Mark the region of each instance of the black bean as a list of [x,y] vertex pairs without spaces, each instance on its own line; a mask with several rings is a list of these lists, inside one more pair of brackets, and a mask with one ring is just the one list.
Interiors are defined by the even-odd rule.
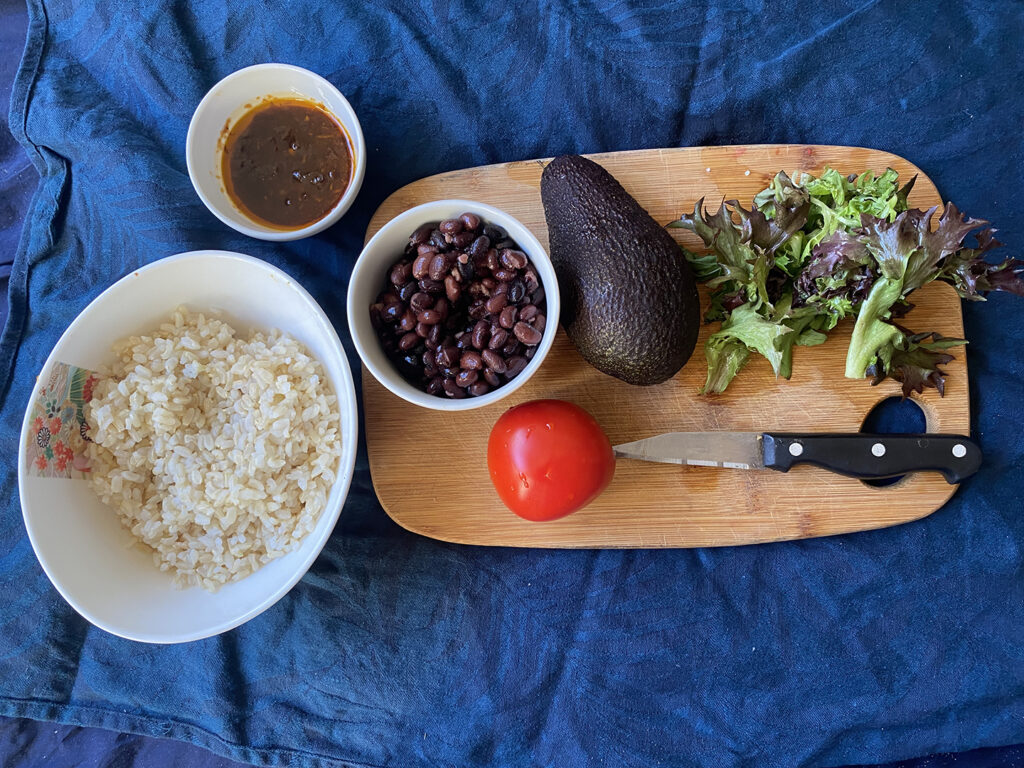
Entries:
[[443,282],[430,279],[421,279],[419,282],[420,289],[428,293],[437,294],[444,292],[444,286]]
[[421,322],[419,322],[415,327],[414,331],[416,335],[423,339],[427,339],[431,331],[432,326]]
[[480,354],[472,351],[467,351],[462,353],[460,360],[460,368],[468,370],[478,370],[484,367],[483,359]]
[[433,246],[438,250],[448,250],[449,246],[448,243],[443,234],[438,228],[432,231],[429,240],[429,244]]
[[539,332],[543,333],[546,327],[546,316],[543,314],[538,314],[534,319],[532,323],[533,327]]
[[402,336],[399,341],[398,344],[399,349],[403,351],[409,351],[413,349],[421,343],[420,337],[415,333],[410,331]]
[[468,282],[474,279],[476,274],[476,270],[472,260],[467,259],[466,263],[460,260],[459,259],[457,267],[464,282]]
[[517,249],[518,247],[517,243],[513,240],[508,238],[504,238],[497,241],[495,247],[498,251],[505,249]]
[[523,281],[517,278],[510,283],[509,292],[509,301],[513,304],[517,304],[522,301],[526,294],[526,287]]
[[533,346],[527,348],[524,353],[524,356],[528,359],[532,359],[537,350],[537,346]]
[[464,248],[472,243],[475,238],[475,234],[472,232],[464,232],[452,236],[452,245],[457,248]]
[[411,273],[416,280],[420,280],[428,276],[431,262],[436,254],[432,251],[425,254],[419,255],[413,263]]
[[530,299],[532,304],[539,305],[545,300],[545,295],[543,286],[539,286],[533,292]]
[[456,385],[454,379],[445,379],[443,382],[443,388],[445,393],[450,397],[454,399],[460,399],[466,397],[465,390]]
[[426,344],[428,348],[436,350],[439,346],[442,339],[442,327],[436,324],[432,326],[426,340]]
[[483,320],[479,320],[473,328],[471,338],[473,346],[478,349],[484,349],[489,341],[490,329],[489,323]]
[[428,224],[421,225],[413,234],[410,239],[410,243],[415,246],[422,244],[428,241],[433,228],[433,224],[427,223]]
[[427,394],[438,395],[444,390],[443,383],[443,379],[439,376],[435,376],[427,383],[426,390]]
[[409,302],[411,298],[419,289],[418,283],[414,281],[407,283],[400,288],[398,292],[398,297],[404,302]]
[[451,304],[457,303],[461,295],[461,288],[457,280],[451,274],[444,279],[446,295]]
[[491,349],[483,350],[481,357],[484,363],[492,370],[496,373],[504,373],[507,369],[507,363],[502,357]]
[[507,342],[504,347],[502,347],[501,353],[507,358],[511,357],[511,356],[520,354],[524,346],[514,337],[516,336],[510,334]]
[[432,259],[429,265],[428,271],[429,279],[442,282],[451,264],[446,254],[436,254]]
[[454,365],[459,358],[459,351],[453,346],[445,346],[440,349],[436,356],[436,360],[439,366],[446,367],[450,367]]
[[405,305],[399,302],[393,302],[385,305],[381,314],[382,322],[389,324],[394,324],[399,320],[406,310]]
[[474,257],[485,257],[490,245],[490,240],[485,234],[474,239],[467,249],[468,255]]
[[403,261],[392,267],[389,276],[391,283],[399,288],[409,282],[411,276],[412,268],[411,263]]
[[464,225],[460,218],[443,220],[438,227],[441,232],[445,234],[455,235],[463,231]]
[[465,229],[470,230],[479,230],[481,223],[481,219],[477,214],[470,212],[465,212],[459,217]]
[[404,313],[398,323],[398,328],[403,331],[412,331],[416,325],[416,320],[415,315],[411,309]]
[[493,295],[485,302],[486,311],[490,314],[495,314],[499,313],[504,309],[508,302],[508,297],[504,294],[496,294],[498,295]]
[[505,374],[506,378],[510,380],[516,377],[525,369],[529,362],[525,357],[519,356],[512,356],[507,361],[508,365],[508,369]]
[[513,270],[517,270],[525,268],[529,262],[526,254],[521,251],[512,249],[504,249],[499,252],[500,259],[506,268]]
[[473,320],[478,320],[483,318],[487,314],[485,303],[481,300],[476,300],[470,307],[468,314],[469,318]]
[[488,347],[493,350],[503,347],[507,342],[509,335],[507,330],[499,326],[496,330],[492,330],[492,334],[489,342]]
[[493,248],[488,250],[486,257],[486,261],[487,269],[492,273],[496,272],[500,267],[500,262],[497,255],[497,251]]
[[488,383],[484,381],[477,381],[468,387],[467,390],[470,395],[475,397],[484,395],[490,391],[490,387]]
[[416,314],[418,322],[427,325],[434,325],[438,323],[443,319],[440,313],[435,310],[425,310]]
[[520,308],[519,317],[521,321],[528,322],[538,315],[539,311],[535,305],[531,304],[528,304],[521,309]]
[[424,292],[416,292],[411,298],[409,303],[411,308],[414,312],[420,312],[431,308],[434,303],[434,298]]
[[470,386],[478,380],[479,374],[477,370],[462,370],[455,376],[455,383],[460,387],[464,388]]
[[499,226],[491,224],[486,224],[483,229],[483,234],[487,236],[492,242],[497,242],[506,238],[506,232]]
[[542,340],[542,334],[538,330],[524,322],[516,322],[513,330],[516,337],[524,344],[528,346],[535,346]]
[[524,278],[528,290],[532,292],[540,285],[539,279],[534,269],[531,267],[526,270],[524,274]]
[[514,270],[503,268],[500,268],[493,273],[496,280],[507,282],[516,278],[517,272]]
[[506,306],[501,312],[499,319],[499,324],[504,328],[510,330],[513,328],[517,318],[517,308],[514,306]]
[[489,384],[493,387],[499,386],[501,381],[497,374],[492,370],[488,368],[484,370],[483,377],[486,381]]

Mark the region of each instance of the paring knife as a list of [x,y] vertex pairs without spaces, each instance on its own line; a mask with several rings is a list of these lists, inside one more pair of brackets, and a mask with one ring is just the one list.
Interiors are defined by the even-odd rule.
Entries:
[[784,472],[799,463],[811,464],[839,474],[865,479],[880,479],[921,471],[938,471],[950,484],[960,482],[978,470],[982,457],[979,447],[965,436],[941,434],[888,434],[880,435],[839,433],[673,432],[614,446],[615,457],[666,463],[739,469],[772,469]]

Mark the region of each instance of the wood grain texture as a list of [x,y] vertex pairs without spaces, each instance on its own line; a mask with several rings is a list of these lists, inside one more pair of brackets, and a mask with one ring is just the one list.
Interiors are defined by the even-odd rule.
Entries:
[[[443,413],[415,407],[388,392],[364,368],[362,377],[370,468],[375,489],[387,513],[403,527],[426,536],[465,544],[570,548],[683,547],[736,545],[837,534],[898,524],[928,515],[949,499],[955,489],[934,473],[912,475],[892,487],[879,488],[813,468],[799,467],[787,474],[679,466],[619,460],[612,484],[600,498],[584,510],[557,521],[536,524],[516,517],[503,506],[490,482],[486,467],[486,444],[491,427],[506,407],[538,398],[560,398],[576,402],[596,416],[614,445],[669,431],[857,431],[874,404],[899,392],[898,384],[889,380],[876,387],[842,376],[852,323],[843,323],[822,346],[795,349],[792,380],[776,380],[767,361],[755,356],[722,396],[699,396],[706,369],[702,343],[717,326],[704,326],[693,358],[675,378],[655,387],[633,387],[597,371],[583,361],[562,330],[541,369],[523,388],[491,407],[460,413]],[[790,145],[758,145],[630,151],[590,156],[615,176],[660,224],[674,220],[702,197],[714,209],[723,198],[748,202],[779,171],[820,171],[828,164],[845,173],[895,168],[903,179],[919,175],[910,203],[925,208],[942,202],[933,183],[905,158],[866,148]],[[538,187],[545,160],[535,160],[468,169],[422,179],[395,192],[376,210],[367,232],[367,239],[396,214],[429,200],[460,197],[498,206],[526,224],[546,246],[547,231]],[[969,404],[965,350],[961,347],[950,365],[945,398],[932,390],[916,400],[925,411],[928,431],[969,434]],[[950,287],[934,283],[916,292],[908,327],[962,337],[961,301]],[[690,232],[670,230],[679,241],[695,248],[701,244]]]

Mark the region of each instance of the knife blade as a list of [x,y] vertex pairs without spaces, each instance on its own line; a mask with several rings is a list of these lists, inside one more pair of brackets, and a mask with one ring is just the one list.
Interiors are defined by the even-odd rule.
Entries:
[[840,474],[865,479],[880,479],[923,471],[938,471],[950,483],[958,483],[978,471],[982,457],[980,447],[963,435],[943,434],[783,433],[733,432],[672,432],[614,446],[615,457],[665,463],[737,469],[771,469],[784,472],[798,464],[809,464]]

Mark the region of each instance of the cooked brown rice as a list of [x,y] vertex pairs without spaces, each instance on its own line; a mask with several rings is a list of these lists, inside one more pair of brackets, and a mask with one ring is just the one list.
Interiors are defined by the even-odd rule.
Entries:
[[251,574],[266,563],[297,548],[320,518],[336,475],[341,449],[339,405],[321,366],[299,342],[277,331],[241,339],[227,322],[179,307],[153,335],[133,336],[114,345],[119,360],[96,385],[86,418],[92,429],[90,483],[103,501],[117,511],[124,525],[151,550],[160,569],[171,571],[180,586],[200,585],[211,591]]

